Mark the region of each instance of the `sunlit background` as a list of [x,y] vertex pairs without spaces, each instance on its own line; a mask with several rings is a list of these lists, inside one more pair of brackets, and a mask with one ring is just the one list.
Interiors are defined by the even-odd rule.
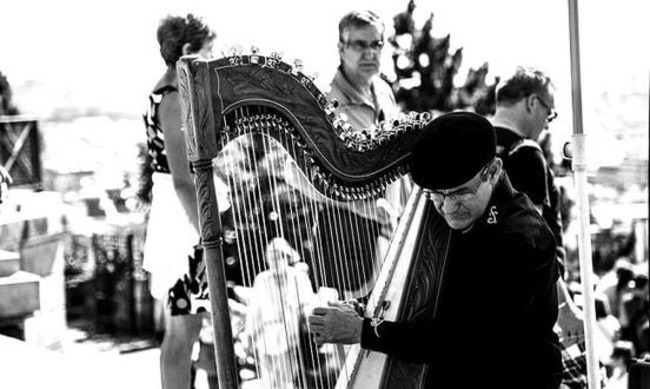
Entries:
[[[0,0],[0,69],[12,86],[15,104],[22,114],[37,118],[43,146],[44,188],[61,192],[66,203],[72,204],[80,197],[96,197],[99,192],[137,185],[138,145],[146,140],[141,116],[150,91],[165,70],[155,37],[159,20],[166,15],[192,13],[202,17],[217,31],[216,56],[236,45],[247,51],[254,45],[263,53],[283,52],[285,60],[302,59],[305,73],[318,76],[315,84],[326,90],[338,64],[337,43],[339,18],[352,9],[372,9],[385,19],[390,35],[393,17],[406,9],[408,0],[331,0],[325,1],[263,0],[129,0],[96,1],[88,0]],[[647,258],[648,142],[650,55],[650,2],[641,0],[593,1],[579,0],[583,112],[593,213],[603,229],[611,227],[615,218],[626,220],[645,220],[645,242],[640,255]],[[556,86],[556,108],[560,116],[551,126],[555,159],[561,159],[560,148],[572,134],[572,108],[568,13],[568,1],[496,0],[416,0],[415,21],[418,29],[433,12],[433,37],[451,36],[449,53],[463,47],[463,65],[457,75],[458,85],[464,83],[468,70],[489,63],[488,84],[517,65],[536,66],[551,76]],[[139,355],[139,360],[120,357],[120,371],[140,378],[141,384],[129,381],[135,387],[157,387],[158,354]],[[390,47],[385,48],[382,72],[394,79]],[[106,381],[95,383],[113,388],[119,375],[105,369]],[[87,358],[89,380],[97,375],[92,358]],[[0,352],[0,366],[4,366],[13,356]],[[60,177],[77,177],[76,187]],[[88,234],[74,229],[69,224],[73,237]],[[153,370],[138,374],[141,365]],[[571,177],[565,177],[564,186],[571,186]],[[101,363],[118,366],[105,357]],[[83,194],[79,187],[97,191]]]
[[[373,8],[391,25],[392,17],[406,8],[407,1],[308,1],[287,0],[265,1],[242,0],[234,1],[118,1],[104,2],[67,0],[53,1],[24,0],[2,1],[0,30],[0,70],[7,76],[14,90],[16,102],[23,113],[33,113],[43,121],[43,130],[58,134],[45,152],[46,168],[72,169],[79,161],[64,161],[55,156],[57,150],[81,132],[91,137],[91,155],[78,154],[87,166],[97,163],[96,157],[125,150],[135,138],[145,134],[137,118],[143,109],[146,95],[164,70],[154,33],[159,19],[169,13],[192,12],[205,18],[219,34],[215,55],[233,45],[258,46],[263,52],[282,51],[287,59],[297,57],[304,61],[306,73],[319,74],[318,85],[326,88],[338,62],[336,48],[338,19],[351,8]],[[619,165],[632,151],[647,160],[649,51],[648,47],[650,3],[639,0],[579,2],[585,130],[590,139],[589,160],[592,171],[603,165]],[[556,106],[560,115],[552,128],[556,146],[567,140],[571,132],[571,93],[569,47],[568,8],[566,1],[544,1],[499,0],[495,1],[446,0],[416,2],[416,20],[421,24],[430,13],[435,13],[432,34],[438,38],[451,33],[451,51],[463,46],[464,61],[458,76],[463,82],[469,68],[489,62],[488,80],[517,65],[535,65],[551,75],[557,86]],[[386,74],[392,74],[392,64],[387,57],[382,68]],[[109,165],[127,162],[107,159],[100,162]],[[107,149],[97,154],[98,147]]]

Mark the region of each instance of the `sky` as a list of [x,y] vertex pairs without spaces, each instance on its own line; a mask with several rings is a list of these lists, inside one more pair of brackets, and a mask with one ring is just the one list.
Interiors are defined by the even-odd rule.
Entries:
[[[154,37],[158,22],[165,15],[192,12],[203,17],[217,31],[216,54],[238,44],[245,49],[255,45],[264,53],[279,51],[288,59],[297,57],[303,60],[306,74],[318,74],[317,85],[324,87],[328,84],[338,63],[336,47],[338,19],[350,9],[373,9],[391,25],[391,17],[406,8],[407,1],[347,0],[310,1],[286,0],[211,0],[114,0],[110,1],[76,0],[0,0],[0,69],[14,86],[33,82],[46,85],[45,91],[37,96],[29,95],[30,102],[15,96],[20,108],[29,112],[30,108],[79,102],[106,107],[135,116],[143,110],[146,96],[165,69]],[[487,61],[490,66],[489,78],[504,73],[516,65],[533,65],[548,73],[557,85],[556,108],[560,115],[552,129],[560,142],[570,137],[572,124],[568,15],[568,2],[561,0],[538,1],[528,0],[433,0],[416,2],[416,21],[419,27],[429,13],[434,12],[433,36],[440,37],[451,33],[451,49],[463,47],[464,62],[458,77],[463,80],[469,67],[475,68]],[[607,94],[636,90],[645,96],[632,107],[619,107],[627,118],[631,115],[647,125],[650,58],[650,23],[646,20],[650,14],[650,2],[643,0],[579,0],[583,100],[585,131],[598,145],[607,145],[610,135],[601,132],[609,108],[603,100]],[[389,74],[391,62],[386,57],[382,69]]]

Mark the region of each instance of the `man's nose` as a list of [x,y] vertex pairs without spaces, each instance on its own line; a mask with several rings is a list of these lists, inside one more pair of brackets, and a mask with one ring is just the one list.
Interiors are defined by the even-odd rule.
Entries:
[[457,207],[457,202],[453,200],[449,197],[448,196],[444,196],[443,198],[443,202],[441,206],[441,208],[444,213],[452,213]]
[[369,47],[364,48],[362,52],[362,55],[367,58],[374,58],[379,56],[380,52],[380,50],[367,46]]

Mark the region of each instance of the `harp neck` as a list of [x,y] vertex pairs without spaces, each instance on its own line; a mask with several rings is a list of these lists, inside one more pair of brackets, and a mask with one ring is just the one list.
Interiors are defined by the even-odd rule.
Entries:
[[350,201],[374,196],[389,184],[407,172],[410,150],[418,135],[420,128],[430,119],[428,114],[410,114],[384,121],[379,126],[361,129],[355,128],[336,112],[336,104],[328,101],[325,96],[314,84],[311,79],[302,73],[299,66],[292,66],[275,57],[254,54],[234,56],[210,61],[186,56],[179,61],[180,90],[183,96],[189,159],[214,159],[222,147],[224,137],[232,138],[248,133],[263,132],[277,139],[291,139],[296,148],[295,152],[289,151],[301,167],[312,181],[317,190],[332,199]]

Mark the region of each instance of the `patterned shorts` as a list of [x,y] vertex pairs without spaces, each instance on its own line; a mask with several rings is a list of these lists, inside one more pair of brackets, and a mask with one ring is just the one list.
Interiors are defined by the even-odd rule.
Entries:
[[194,246],[194,256],[188,256],[188,272],[178,279],[172,288],[169,289],[167,304],[172,316],[194,314],[209,311],[209,299],[206,268],[203,253],[203,249],[201,245]]

